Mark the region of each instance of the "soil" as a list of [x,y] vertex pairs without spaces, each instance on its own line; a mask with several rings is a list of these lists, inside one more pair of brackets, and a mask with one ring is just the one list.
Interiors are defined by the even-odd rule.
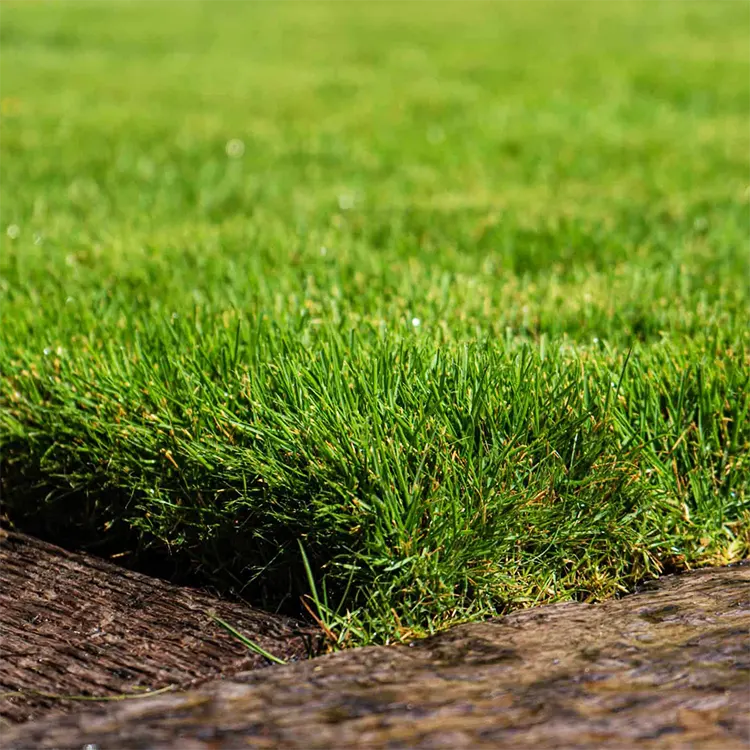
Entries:
[[[275,656],[289,660],[308,656],[318,633],[288,618],[265,613],[239,603],[226,602],[199,590],[178,587],[122,568],[92,556],[72,553],[25,535],[0,531],[0,718],[5,724],[27,721],[49,713],[77,709],[85,697],[114,697],[127,693],[193,686],[202,680],[269,665],[266,659],[254,654],[207,615],[211,610]],[[63,700],[43,694],[76,695],[76,699]]]

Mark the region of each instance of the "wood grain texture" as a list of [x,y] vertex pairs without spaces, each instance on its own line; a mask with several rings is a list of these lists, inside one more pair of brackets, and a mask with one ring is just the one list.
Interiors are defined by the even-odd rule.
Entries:
[[314,632],[287,618],[264,613],[242,604],[227,602],[195,589],[182,588],[122,568],[89,555],[75,554],[24,535],[9,533],[0,542],[0,694],[12,694],[0,699],[0,716],[8,723],[27,721],[51,710],[62,711],[80,705],[79,701],[48,698],[39,693],[110,697],[139,690],[156,690],[172,685],[183,688],[205,679],[268,665],[263,658],[253,654],[208,617],[211,609],[271,653],[287,659],[305,657]]
[[742,565],[666,577],[633,596],[601,604],[560,604],[522,611],[494,621],[460,627],[409,646],[364,648],[214,681],[187,692],[94,708],[18,727],[1,738],[0,746],[9,750],[92,746],[123,749],[216,750],[220,748],[514,748],[622,748],[727,750],[750,747],[750,640],[750,565]]

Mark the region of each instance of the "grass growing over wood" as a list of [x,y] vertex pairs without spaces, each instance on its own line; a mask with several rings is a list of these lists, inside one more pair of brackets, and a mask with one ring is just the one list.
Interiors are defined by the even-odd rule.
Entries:
[[748,191],[750,168],[748,41],[750,11],[746,3],[654,2],[604,3],[5,3],[2,16],[2,210],[0,400],[4,510],[13,522],[56,537],[102,543],[108,552],[162,551],[201,580],[231,587],[268,606],[295,607],[300,593],[314,591],[312,609],[341,644],[382,642],[538,602],[609,597],[662,570],[735,560],[750,553]]

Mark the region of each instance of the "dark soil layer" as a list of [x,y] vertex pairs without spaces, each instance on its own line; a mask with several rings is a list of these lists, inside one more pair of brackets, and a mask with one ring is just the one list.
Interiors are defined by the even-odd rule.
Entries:
[[230,748],[546,748],[750,748],[750,640],[750,565],[741,565],[665,577],[633,596],[597,605],[563,604],[522,611],[492,622],[463,626],[406,647],[357,649],[291,665],[214,681],[187,692],[98,707],[14,728],[0,742],[3,748],[79,748],[90,743],[101,750],[135,748],[187,750]]
[[209,618],[210,609],[273,654],[287,659],[306,655],[315,635],[288,618],[270,615],[239,603],[226,602],[201,591],[179,587],[119,567],[95,557],[67,552],[57,547],[23,535],[0,531],[0,660],[0,716],[7,722],[20,722],[81,705],[80,700],[61,700],[44,694],[111,697],[139,690],[155,690],[172,686],[184,688],[203,680],[265,665],[267,660],[254,654]]

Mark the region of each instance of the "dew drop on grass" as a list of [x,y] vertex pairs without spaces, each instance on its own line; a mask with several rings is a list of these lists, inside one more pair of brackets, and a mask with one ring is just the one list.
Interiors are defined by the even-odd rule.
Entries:
[[20,235],[20,228],[17,224],[12,224],[7,227],[6,234],[11,239],[17,239]]
[[350,193],[345,193],[338,196],[338,204],[341,210],[349,210],[353,208],[355,201],[354,196]]
[[245,150],[245,146],[243,141],[235,138],[228,141],[225,148],[228,157],[235,159],[241,158],[244,154]]
[[708,221],[706,217],[700,216],[695,219],[694,224],[694,230],[698,233],[703,233],[707,231],[708,227]]
[[411,323],[414,328],[418,328],[421,324],[421,320],[417,317],[413,317],[415,318],[412,318]]

